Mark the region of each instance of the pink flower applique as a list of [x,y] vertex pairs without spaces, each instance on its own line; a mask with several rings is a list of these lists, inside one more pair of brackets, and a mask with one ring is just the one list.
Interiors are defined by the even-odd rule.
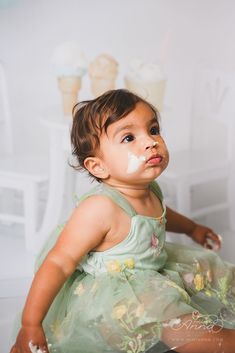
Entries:
[[157,248],[159,241],[156,235],[154,234],[152,234],[151,243],[151,247],[153,248]]

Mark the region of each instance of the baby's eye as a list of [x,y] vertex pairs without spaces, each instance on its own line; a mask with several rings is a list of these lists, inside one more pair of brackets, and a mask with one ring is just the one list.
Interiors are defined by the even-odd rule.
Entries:
[[131,134],[129,134],[125,136],[121,142],[127,143],[133,141],[134,140],[134,136]]
[[159,127],[158,126],[154,126],[150,129],[150,133],[153,135],[159,135]]

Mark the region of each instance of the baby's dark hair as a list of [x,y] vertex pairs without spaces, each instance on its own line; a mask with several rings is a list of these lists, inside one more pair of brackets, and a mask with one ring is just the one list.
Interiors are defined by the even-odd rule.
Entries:
[[[75,169],[81,171],[87,170],[85,169],[84,162],[87,157],[95,157],[95,151],[99,148],[100,144],[99,140],[100,136],[103,132],[107,133],[108,126],[126,116],[135,109],[137,103],[142,102],[150,107],[154,113],[157,121],[159,124],[159,114],[156,108],[144,99],[129,91],[124,89],[118,89],[116,90],[111,90],[106,92],[102,95],[92,100],[83,101],[76,104],[73,110],[73,122],[71,132],[72,154],[75,158],[75,164],[69,164]],[[95,177],[89,172],[90,176],[100,182],[101,180]]]

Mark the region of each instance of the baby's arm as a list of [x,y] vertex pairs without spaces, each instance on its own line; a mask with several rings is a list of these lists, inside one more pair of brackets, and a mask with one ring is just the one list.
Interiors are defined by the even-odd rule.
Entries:
[[194,241],[207,248],[217,250],[221,247],[221,237],[217,234],[211,229],[202,225],[196,223],[192,220],[186,217],[167,207],[166,210],[167,223],[166,224],[166,230],[170,232],[183,233],[191,237]]
[[73,273],[82,257],[102,242],[110,228],[109,223],[109,200],[103,196],[95,195],[84,200],[74,212],[61,234],[57,242],[47,256],[36,274],[27,298],[22,317],[22,326],[15,344],[12,348],[11,353],[30,352],[29,342],[43,350],[48,352],[45,336],[42,327],[42,322],[49,308],[58,292],[68,277]]

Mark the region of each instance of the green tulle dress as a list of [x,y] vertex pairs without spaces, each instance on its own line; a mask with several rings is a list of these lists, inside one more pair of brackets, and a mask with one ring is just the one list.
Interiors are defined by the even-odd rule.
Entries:
[[[152,182],[150,186],[155,195],[161,200],[164,211],[160,218],[149,217],[137,214],[130,204],[118,191],[104,184],[99,185],[83,196],[79,202],[91,195],[98,194],[106,195],[121,207],[131,218],[131,225],[129,233],[124,240],[110,249],[102,252],[91,252],[83,258],[77,269],[64,285],[55,299],[43,323],[51,353],[108,353],[123,352],[132,353],[147,352],[164,353],[170,349],[174,349],[203,334],[203,326],[213,331],[214,327],[235,328],[235,267],[225,262],[214,252],[197,246],[191,247],[165,242],[166,209],[163,200],[161,190],[156,182]],[[36,269],[40,266],[48,251],[53,246],[63,227],[63,224],[50,236],[38,257]],[[198,330],[193,326],[195,322],[200,322],[201,326]],[[185,315],[191,320],[184,321]]]

